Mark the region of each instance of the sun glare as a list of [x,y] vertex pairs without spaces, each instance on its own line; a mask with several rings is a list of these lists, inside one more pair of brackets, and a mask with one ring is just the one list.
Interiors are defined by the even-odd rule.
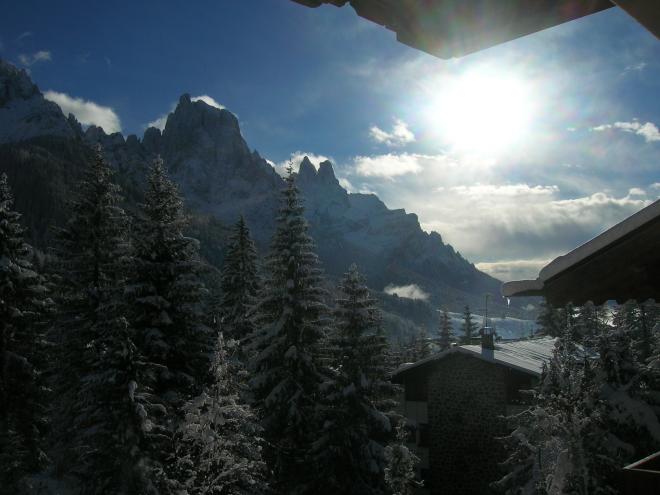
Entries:
[[510,75],[477,71],[472,71],[437,86],[437,93],[434,97],[428,110],[428,117],[431,125],[442,140],[457,150],[469,152],[494,154],[511,148],[520,142],[529,129],[534,106],[529,86],[524,79]]

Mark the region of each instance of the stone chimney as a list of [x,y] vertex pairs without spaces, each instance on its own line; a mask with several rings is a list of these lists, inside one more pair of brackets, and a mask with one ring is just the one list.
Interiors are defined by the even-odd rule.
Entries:
[[488,326],[486,326],[481,329],[481,345],[482,349],[495,350],[494,339],[494,332],[492,328]]

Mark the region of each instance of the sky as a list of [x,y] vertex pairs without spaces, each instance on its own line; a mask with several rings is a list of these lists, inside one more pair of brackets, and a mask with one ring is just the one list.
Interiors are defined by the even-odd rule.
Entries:
[[117,2],[53,2],[25,0],[13,3],[0,20],[0,57],[28,70],[44,94],[86,124],[100,125],[108,132],[142,135],[147,125],[162,125],[181,94],[186,93],[237,114],[247,144],[273,163],[297,162],[306,154],[316,163],[330,158],[341,183],[352,192],[375,193],[389,206],[417,214],[423,229],[434,230],[480,268],[503,280],[536,276],[541,267],[659,198],[660,192],[660,42],[617,7],[458,59],[442,60],[396,42],[394,33],[358,17],[350,7],[310,9],[287,0],[214,0],[185,4],[173,1]]

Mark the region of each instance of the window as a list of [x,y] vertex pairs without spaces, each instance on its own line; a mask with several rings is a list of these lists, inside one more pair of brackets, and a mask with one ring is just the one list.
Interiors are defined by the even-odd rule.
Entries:
[[427,401],[427,383],[426,376],[418,374],[414,374],[405,381],[405,400],[410,401]]

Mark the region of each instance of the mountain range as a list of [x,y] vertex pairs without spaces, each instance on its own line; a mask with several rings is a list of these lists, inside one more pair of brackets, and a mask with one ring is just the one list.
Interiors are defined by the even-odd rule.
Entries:
[[[184,93],[168,117],[164,130],[148,127],[141,138],[135,135],[108,134],[101,128],[93,125],[84,129],[72,114],[65,116],[56,104],[47,100],[26,72],[0,59],[0,170],[7,173],[15,193],[17,209],[22,212],[33,244],[43,248],[51,236],[49,226],[63,222],[67,197],[96,144],[101,145],[105,157],[115,168],[129,208],[139,202],[147,165],[159,154],[173,177],[178,183],[191,217],[191,232],[200,239],[202,254],[213,264],[221,264],[228,229],[243,214],[261,253],[266,253],[274,227],[279,195],[283,180],[272,165],[256,151],[251,150],[242,135],[238,120],[230,111],[213,107]],[[374,194],[349,193],[339,184],[331,163],[325,160],[317,169],[305,156],[297,173],[297,183],[305,199],[306,215],[324,269],[331,280],[337,279],[354,261],[366,276],[370,287],[384,300],[387,311],[411,325],[433,325],[436,319],[434,308],[444,306],[457,311],[467,304],[477,309],[483,306],[483,293],[492,293],[495,310],[526,316],[520,305],[509,308],[500,297],[500,282],[480,271],[435,232],[427,233],[420,226],[417,216],[402,209],[390,209]],[[406,300],[393,294],[398,288],[411,285],[421,288],[422,300]]]

